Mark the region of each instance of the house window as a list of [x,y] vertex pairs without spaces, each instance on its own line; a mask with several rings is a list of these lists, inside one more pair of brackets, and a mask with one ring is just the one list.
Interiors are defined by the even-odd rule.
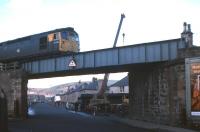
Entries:
[[47,37],[45,36],[46,37],[41,37],[40,40],[40,49],[47,49]]

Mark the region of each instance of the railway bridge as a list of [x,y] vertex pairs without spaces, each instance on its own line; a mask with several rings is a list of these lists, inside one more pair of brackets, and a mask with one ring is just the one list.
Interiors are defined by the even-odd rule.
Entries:
[[[0,86],[6,91],[8,99],[8,111],[11,116],[17,116],[26,118],[27,110],[27,85],[28,79],[62,76],[81,75],[98,73],[129,72],[129,97],[130,101],[129,112],[129,117],[134,119],[143,120],[165,124],[176,125],[184,125],[190,122],[197,122],[200,120],[198,115],[198,101],[194,102],[192,94],[194,85],[192,81],[196,79],[200,81],[200,59],[197,57],[200,56],[200,48],[193,46],[192,37],[192,31],[185,31],[181,34],[181,38],[147,43],[126,46],[85,52],[81,52],[73,54],[61,54],[61,55],[32,58],[27,60],[25,59],[19,60],[14,68],[9,68],[8,64],[1,64],[0,81]],[[196,103],[196,108],[194,105]]]

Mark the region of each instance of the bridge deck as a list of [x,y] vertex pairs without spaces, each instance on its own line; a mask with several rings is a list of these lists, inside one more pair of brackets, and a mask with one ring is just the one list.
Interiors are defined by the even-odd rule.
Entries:
[[37,74],[48,73],[64,71],[67,72],[72,70],[76,71],[77,70],[92,68],[94,70],[98,68],[105,67],[117,66],[147,63],[151,63],[158,62],[173,60],[177,58],[177,55],[178,49],[185,48],[186,46],[184,42],[180,39],[173,39],[171,40],[161,41],[141,44],[133,45],[122,47],[112,48],[92,51],[86,52],[82,52],[75,54],[74,55],[74,59],[76,64],[76,68],[69,67],[69,64],[73,56],[69,55],[68,55],[43,59],[33,60],[27,61],[22,64],[23,68],[31,74]]

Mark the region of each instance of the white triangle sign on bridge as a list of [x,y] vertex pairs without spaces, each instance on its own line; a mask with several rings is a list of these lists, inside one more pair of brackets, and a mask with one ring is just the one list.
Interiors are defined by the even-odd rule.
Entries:
[[71,67],[76,67],[76,62],[72,59],[69,64],[68,66]]

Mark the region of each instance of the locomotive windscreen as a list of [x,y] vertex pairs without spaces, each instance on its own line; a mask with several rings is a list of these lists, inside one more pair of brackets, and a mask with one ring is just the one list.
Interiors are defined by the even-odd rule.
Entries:
[[61,35],[62,39],[70,40],[78,42],[79,41],[78,36],[76,33],[72,32],[63,31],[62,33],[61,31]]
[[62,39],[67,39],[68,37],[66,36],[68,36],[66,31],[62,31],[64,32],[61,32],[61,35]]

